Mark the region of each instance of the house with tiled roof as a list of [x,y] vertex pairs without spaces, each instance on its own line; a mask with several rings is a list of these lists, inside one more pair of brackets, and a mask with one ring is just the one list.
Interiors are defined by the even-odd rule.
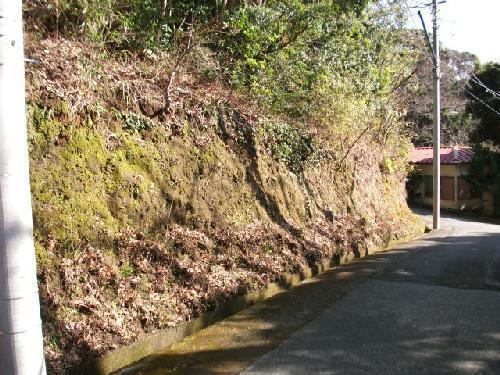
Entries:
[[[441,147],[440,151],[441,171],[441,207],[454,210],[479,210],[483,208],[483,198],[481,193],[472,191],[470,186],[466,179],[474,153],[472,149],[468,147],[456,147]],[[413,202],[426,205],[432,205],[433,197],[433,147],[416,147],[410,157],[419,178],[414,180],[416,182],[409,193]]]

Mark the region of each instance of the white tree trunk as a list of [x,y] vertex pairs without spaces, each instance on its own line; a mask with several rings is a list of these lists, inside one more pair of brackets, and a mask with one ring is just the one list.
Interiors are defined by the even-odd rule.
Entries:
[[32,213],[29,174],[25,106],[24,53],[22,23],[22,0],[0,0],[0,373],[8,375],[13,374],[31,375],[45,374],[45,368],[35,261],[32,227]]

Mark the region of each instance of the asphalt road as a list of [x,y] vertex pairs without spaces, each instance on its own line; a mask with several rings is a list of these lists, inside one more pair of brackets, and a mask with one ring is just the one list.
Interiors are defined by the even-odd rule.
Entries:
[[[500,225],[488,224],[452,216],[443,218],[442,230],[417,243],[417,247],[340,299],[315,319],[293,334],[274,349],[249,366],[244,374],[450,374],[500,374]],[[424,214],[429,221],[431,216]]]

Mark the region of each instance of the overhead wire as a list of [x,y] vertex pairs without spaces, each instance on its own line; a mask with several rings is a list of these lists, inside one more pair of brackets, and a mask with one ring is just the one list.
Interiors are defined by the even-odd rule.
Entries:
[[500,117],[500,112],[496,110],[484,101],[471,92],[457,81],[443,74],[442,76],[453,83],[454,84],[459,87],[467,94],[487,108],[496,114]]
[[[449,77],[442,72],[441,71],[441,76],[452,82],[452,83],[459,87],[467,94],[471,97],[479,102],[487,108],[496,114],[500,117],[500,112],[491,107],[491,106],[475,95],[468,90],[456,80]],[[500,98],[500,94],[496,92],[488,87],[481,81],[477,77],[472,71],[471,74],[474,79],[471,79],[475,82],[488,92],[496,97]],[[416,23],[412,12],[407,0],[403,0],[410,14],[410,16],[416,29]],[[452,52],[454,51],[449,50],[452,55],[465,67],[465,63]],[[428,53],[425,53],[427,57],[431,62],[434,66],[434,61]]]
[[[490,88],[486,85],[475,75],[473,71],[471,71],[471,80],[476,83],[484,89],[489,93],[498,98],[500,98],[500,93]],[[466,66],[466,65],[452,50],[448,50],[451,54],[462,66]]]
[[[470,71],[470,76],[471,74],[470,80],[474,82],[480,86],[490,94],[498,98],[500,98],[500,92],[498,92],[492,89],[482,82],[473,71]],[[467,67],[467,64],[459,57],[454,53],[452,49],[447,49],[447,50],[462,66]],[[405,1],[408,7],[406,0]]]

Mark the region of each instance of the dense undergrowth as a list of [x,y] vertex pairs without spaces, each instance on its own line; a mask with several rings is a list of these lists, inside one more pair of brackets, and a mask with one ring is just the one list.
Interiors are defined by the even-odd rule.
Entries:
[[[46,352],[51,371],[62,372],[87,358],[131,342],[145,334],[190,319],[228,299],[276,280],[283,274],[348,252],[359,254],[367,249],[419,234],[424,226],[408,210],[405,200],[406,159],[411,148],[401,122],[406,100],[399,90],[407,81],[412,68],[412,52],[404,49],[399,42],[397,5],[369,6],[367,1],[322,1],[307,3],[298,1],[238,2],[211,2],[217,8],[203,7],[205,3],[178,2],[181,9],[166,1],[165,13],[156,2],[30,1],[26,3],[26,17],[32,23],[27,42],[28,56],[41,62],[28,68],[29,132],[36,245]],[[141,9],[141,17],[157,17],[146,29],[136,10]],[[146,5],[159,12],[143,11]]]

